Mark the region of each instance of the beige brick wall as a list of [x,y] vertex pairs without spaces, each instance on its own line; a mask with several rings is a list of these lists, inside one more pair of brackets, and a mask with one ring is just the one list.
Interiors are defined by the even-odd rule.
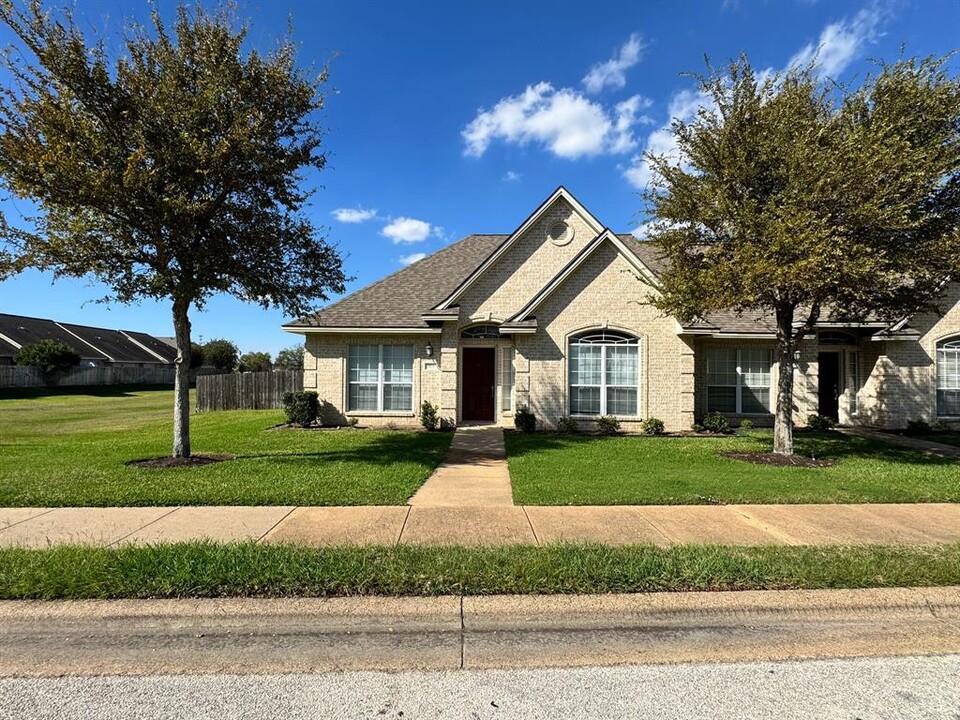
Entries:
[[[356,417],[362,425],[394,425],[402,427],[419,425],[418,411],[421,401],[426,400],[443,407],[442,377],[449,364],[456,360],[440,350],[441,335],[376,335],[366,334],[346,335],[319,333],[306,335],[304,364],[304,389],[317,391],[321,401],[321,418],[325,424],[334,425],[345,423],[347,417]],[[381,414],[368,412],[348,412],[347,407],[347,373],[348,349],[350,345],[379,345],[410,345],[414,348],[413,385],[413,409],[409,412],[390,412]],[[426,346],[428,342],[433,346],[433,358],[426,357]]]

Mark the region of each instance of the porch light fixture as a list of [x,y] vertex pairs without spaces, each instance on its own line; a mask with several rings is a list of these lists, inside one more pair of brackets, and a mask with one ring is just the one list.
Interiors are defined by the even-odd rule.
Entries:
[[425,347],[425,353],[428,358],[433,356],[433,348],[431,343],[429,342],[428,341]]
[[793,354],[793,358],[795,362],[799,362],[801,358],[801,351],[797,350],[795,350]]

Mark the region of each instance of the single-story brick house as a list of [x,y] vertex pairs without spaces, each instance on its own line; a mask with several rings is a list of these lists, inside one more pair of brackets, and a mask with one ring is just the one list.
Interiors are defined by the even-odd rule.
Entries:
[[[651,307],[646,300],[664,266],[655,249],[631,235],[612,233],[561,186],[510,235],[471,235],[313,314],[284,326],[284,330],[305,335],[305,388],[319,391],[326,423],[356,417],[366,425],[416,423],[420,403],[428,399],[450,423],[483,422],[511,425],[516,408],[528,406],[546,429],[563,417],[586,420],[614,414],[628,431],[646,416],[661,418],[669,430],[684,430],[709,411],[724,412],[735,422],[748,416],[758,425],[771,424],[777,372],[774,356],[774,326],[770,317],[721,313],[687,326]],[[795,394],[796,416],[801,423],[810,412],[831,416],[843,423],[897,428],[914,419],[960,423],[960,285],[946,288],[945,316],[920,315],[895,323],[820,323],[799,352]]]

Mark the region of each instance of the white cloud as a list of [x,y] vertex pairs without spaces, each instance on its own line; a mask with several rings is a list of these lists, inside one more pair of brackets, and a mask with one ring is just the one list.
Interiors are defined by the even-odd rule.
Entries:
[[[787,63],[787,67],[798,67],[810,62],[816,63],[818,73],[824,76],[835,76],[847,68],[852,61],[861,54],[866,45],[875,41],[890,12],[880,5],[874,5],[869,9],[862,10],[850,19],[844,19],[826,26],[820,35],[818,45],[809,44],[794,55]],[[649,154],[665,156],[673,162],[679,163],[683,162],[670,125],[675,119],[687,122],[693,120],[701,107],[711,111],[715,108],[712,98],[696,90],[685,89],[675,93],[669,104],[669,120],[649,135],[643,153],[634,156],[629,167],[623,169],[623,176],[635,187],[642,190],[648,187],[653,175],[650,165],[645,156]],[[763,83],[776,71],[772,68],[767,68],[756,72],[758,82]]]
[[381,234],[391,239],[395,244],[420,242],[426,239],[432,234],[443,232],[438,228],[436,228],[429,223],[418,219],[404,217],[394,219],[382,229]]
[[519,181],[522,177],[522,173],[517,172],[512,170],[508,170],[504,175],[502,179],[506,182],[512,182]]
[[350,224],[361,223],[373,219],[377,216],[377,209],[366,209],[358,207],[356,208],[338,208],[332,211],[331,213],[337,221],[344,223],[352,223]]
[[880,28],[887,18],[889,11],[879,4],[860,10],[853,18],[841,20],[826,26],[821,33],[816,44],[809,43],[792,57],[788,63],[788,67],[799,67],[814,63],[819,74],[828,77],[835,77],[844,71],[860,53],[865,45],[876,41],[880,34]]
[[593,66],[582,81],[588,93],[598,93],[608,87],[615,89],[623,89],[626,84],[625,71],[640,62],[646,45],[639,34],[633,33],[610,60]]
[[404,256],[399,259],[400,263],[405,266],[410,265],[419,261],[427,257],[427,253],[421,252]]
[[494,140],[523,146],[532,143],[538,143],[559,157],[571,159],[588,156],[629,152],[637,145],[631,131],[635,124],[646,121],[645,117],[636,116],[639,109],[650,105],[650,101],[640,96],[634,96],[609,110],[599,103],[570,88],[555,89],[550,83],[543,82],[527,87],[523,93],[501,99],[490,111],[481,110],[461,133],[466,145],[464,154],[475,157],[482,156]]

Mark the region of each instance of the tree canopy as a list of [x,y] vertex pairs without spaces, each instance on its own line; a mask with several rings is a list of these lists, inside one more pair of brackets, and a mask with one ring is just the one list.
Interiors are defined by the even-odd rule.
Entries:
[[273,365],[270,353],[263,351],[251,351],[242,354],[239,360],[238,369],[241,372],[267,372],[272,370]]
[[127,303],[146,298],[170,301],[178,350],[174,440],[174,456],[190,456],[186,372],[190,364],[190,308],[200,308],[213,295],[224,292],[265,307],[276,306],[295,316],[305,313],[330,292],[343,292],[344,278],[338,251],[327,243],[303,212],[311,193],[303,187],[303,173],[326,167],[317,113],[322,107],[326,69],[310,75],[297,66],[294,42],[286,37],[268,54],[248,47],[248,31],[228,9],[209,11],[199,5],[178,7],[169,26],[155,7],[150,25],[126,27],[121,47],[114,48],[81,28],[68,12],[48,12],[35,0],[24,7],[8,0],[0,4],[0,17],[20,43],[0,61],[13,80],[0,91],[0,177],[6,190],[37,203],[41,211],[27,230],[6,228],[7,264],[28,262],[53,270],[57,276],[93,276],[110,287],[109,299]]
[[239,350],[236,344],[226,339],[213,339],[203,345],[203,354],[205,363],[212,366],[221,372],[231,372],[235,370],[239,363]]
[[302,370],[304,365],[304,359],[305,349],[302,344],[288,347],[279,351],[276,358],[276,366],[281,369],[288,370]]
[[812,66],[761,75],[743,57],[724,70],[697,77],[705,102],[693,121],[672,124],[679,156],[648,156],[655,178],[645,196],[652,219],[648,235],[670,262],[654,304],[686,321],[725,309],[766,314],[776,320],[780,385],[777,392],[775,452],[792,453],[793,354],[819,320],[897,319],[925,309],[936,309],[945,282],[960,272],[960,82],[947,71],[949,58],[906,59],[882,65],[856,89],[821,81]]
[[43,339],[36,342],[22,346],[14,357],[15,364],[22,366],[30,366],[39,368],[43,372],[48,374],[69,369],[78,365],[81,359],[75,350],[65,342],[48,339]]

